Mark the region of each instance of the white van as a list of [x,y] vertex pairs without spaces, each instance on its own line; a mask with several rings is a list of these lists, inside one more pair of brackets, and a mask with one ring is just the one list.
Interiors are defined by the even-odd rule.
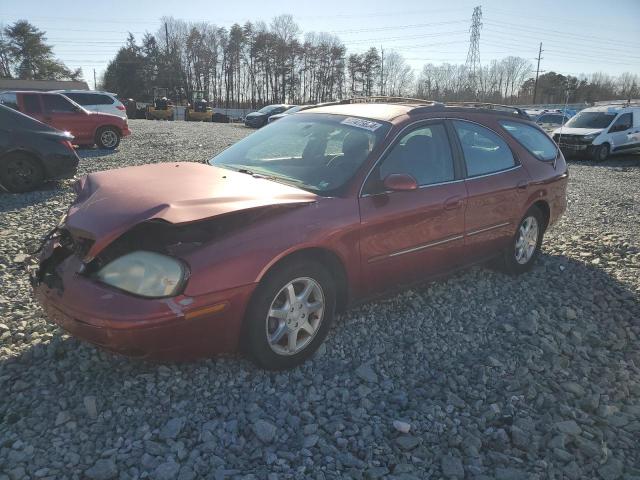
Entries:
[[640,100],[631,102],[612,102],[605,104],[601,104],[582,110],[569,120],[564,126],[557,129],[553,132],[553,138],[566,156],[585,154],[597,161],[603,161],[612,153],[626,152],[628,153],[640,150]]

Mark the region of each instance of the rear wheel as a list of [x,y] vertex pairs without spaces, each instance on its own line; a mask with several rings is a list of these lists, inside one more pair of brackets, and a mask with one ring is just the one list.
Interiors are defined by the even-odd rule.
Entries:
[[33,190],[42,184],[44,177],[44,172],[40,163],[35,159],[29,155],[24,153],[14,153],[0,160],[0,183],[9,191],[15,193],[27,192]]
[[545,221],[542,212],[536,207],[532,207],[527,212],[522,219],[514,236],[510,244],[503,253],[502,262],[502,267],[507,273],[516,274],[524,273],[530,269],[539,253],[543,238]]
[[595,147],[592,153],[592,157],[594,161],[598,162],[602,162],[606,160],[610,153],[610,146],[607,142]]
[[101,127],[96,134],[96,143],[100,148],[113,150],[119,145],[121,137],[120,138],[120,133],[116,128],[112,127]]
[[246,348],[256,363],[266,369],[277,370],[291,368],[303,362],[313,354],[324,340],[333,320],[336,300],[335,286],[330,273],[319,263],[303,260],[299,262],[284,264],[268,274],[258,287],[249,306],[245,320]]

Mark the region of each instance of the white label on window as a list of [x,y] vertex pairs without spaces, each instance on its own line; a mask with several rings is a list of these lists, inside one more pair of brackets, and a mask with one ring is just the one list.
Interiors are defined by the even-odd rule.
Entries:
[[352,117],[348,117],[340,123],[343,124],[365,129],[370,131],[374,131],[383,125],[383,124],[372,121],[359,118]]

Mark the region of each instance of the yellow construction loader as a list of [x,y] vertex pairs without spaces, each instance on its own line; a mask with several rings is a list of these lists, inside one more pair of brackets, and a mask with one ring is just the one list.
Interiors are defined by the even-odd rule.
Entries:
[[212,120],[213,111],[204,95],[204,91],[193,91],[193,103],[187,105],[185,112],[185,121],[196,121],[211,122]]
[[146,119],[151,120],[167,120],[171,121],[174,120],[174,108],[172,102],[167,98],[168,90],[165,88],[159,88],[154,88],[153,103],[147,106],[146,113]]

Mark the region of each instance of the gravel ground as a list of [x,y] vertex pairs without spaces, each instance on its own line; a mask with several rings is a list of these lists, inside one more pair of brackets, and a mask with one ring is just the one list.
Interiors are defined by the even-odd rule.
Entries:
[[[24,255],[61,215],[72,198],[70,181],[47,185],[40,192],[0,197],[0,480],[31,478],[72,479],[278,479],[389,478],[400,479],[453,478],[640,480],[640,156],[628,156],[597,165],[571,162],[570,206],[563,220],[547,235],[542,257],[531,272],[516,279],[479,267],[453,277],[351,310],[339,318],[320,353],[300,368],[279,374],[260,371],[245,359],[233,356],[179,365],[145,363],[105,353],[75,340],[44,320],[20,265]],[[132,121],[133,134],[116,153],[83,149],[80,173],[129,165],[180,159],[201,161],[248,133],[243,126]]]

